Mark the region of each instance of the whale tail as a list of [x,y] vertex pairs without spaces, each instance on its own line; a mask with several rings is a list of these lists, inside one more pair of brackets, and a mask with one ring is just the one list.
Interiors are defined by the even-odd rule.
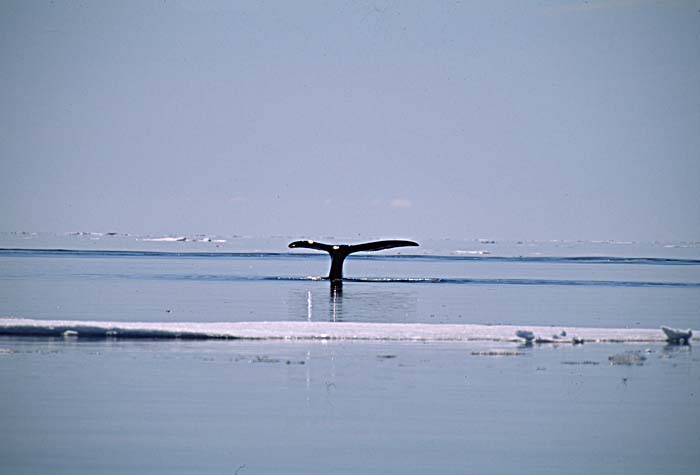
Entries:
[[296,241],[289,244],[288,248],[305,248],[319,250],[327,252],[331,257],[331,266],[328,278],[333,282],[337,282],[342,281],[343,275],[343,264],[346,257],[350,254],[357,252],[366,252],[383,250],[397,247],[414,246],[420,245],[416,242],[405,240],[384,240],[352,245],[331,245],[309,240],[307,241]]

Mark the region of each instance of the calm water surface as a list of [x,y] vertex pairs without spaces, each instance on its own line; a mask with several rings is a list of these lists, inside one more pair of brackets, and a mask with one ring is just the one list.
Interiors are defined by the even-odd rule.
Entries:
[[[691,473],[700,461],[700,441],[697,424],[700,413],[700,361],[689,347],[606,345],[518,348],[514,345],[382,343],[91,341],[1,339],[0,369],[3,429],[0,433],[0,458],[4,473],[236,473],[363,473]],[[609,356],[631,351],[646,357],[641,365],[610,365]]]
[[[700,463],[700,365],[692,347],[595,344],[520,348],[514,344],[246,342],[0,338],[0,473],[493,473],[688,473]],[[348,281],[340,294],[329,292],[328,282],[311,279],[328,273],[326,256],[290,255],[274,240],[247,248],[214,248],[213,243],[136,243],[95,239],[101,248],[129,253],[0,251],[0,315],[26,318],[119,321],[260,321],[264,320],[520,324],[655,328],[662,324],[698,329],[700,303],[700,265],[696,248],[648,247],[640,254],[618,244],[521,244],[459,243],[430,255],[353,257],[346,262]],[[74,238],[6,239],[3,248],[96,249],[91,237]],[[629,354],[631,365],[611,365],[610,355]],[[464,254],[486,248],[489,255]],[[584,256],[616,259],[569,259]]]
[[700,260],[599,262],[591,259],[575,263],[564,259],[534,260],[484,258],[391,256],[370,258],[348,258],[345,275],[353,280],[344,284],[342,293],[330,293],[328,282],[317,279],[328,272],[328,259],[325,255],[164,253],[160,255],[70,252],[0,251],[0,314],[27,318],[118,321],[246,321],[301,320],[324,321],[522,324],[621,327],[696,326],[700,304]]

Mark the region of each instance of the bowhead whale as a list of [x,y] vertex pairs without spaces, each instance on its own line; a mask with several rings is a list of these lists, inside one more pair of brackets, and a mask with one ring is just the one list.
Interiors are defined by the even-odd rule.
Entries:
[[343,276],[343,264],[345,259],[349,254],[366,251],[376,251],[398,247],[411,246],[420,246],[416,242],[405,240],[383,240],[351,245],[343,244],[334,245],[321,243],[311,240],[305,241],[296,241],[289,244],[288,248],[306,248],[324,251],[330,254],[331,260],[331,265],[328,277],[332,284],[342,282]]

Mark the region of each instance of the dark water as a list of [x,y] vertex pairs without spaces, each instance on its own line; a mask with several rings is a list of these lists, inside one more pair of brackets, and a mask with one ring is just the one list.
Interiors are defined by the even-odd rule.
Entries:
[[[692,346],[598,344],[521,347],[511,343],[223,342],[0,337],[0,473],[471,473],[693,473],[700,460],[700,362]],[[347,282],[334,294],[325,280],[329,261],[322,255],[263,252],[166,250],[0,251],[0,315],[40,319],[164,322],[273,321],[312,321],[466,323],[653,328],[663,325],[697,329],[700,316],[700,261],[691,255],[620,255],[618,246],[595,246],[596,253],[538,255],[539,247],[527,255],[352,256],[346,263]]]

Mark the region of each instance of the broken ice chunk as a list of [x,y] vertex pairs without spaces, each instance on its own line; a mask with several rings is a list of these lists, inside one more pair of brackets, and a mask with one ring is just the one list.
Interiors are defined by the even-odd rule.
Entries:
[[688,344],[692,335],[692,330],[690,329],[683,330],[662,326],[661,329],[665,334],[669,343],[682,344]]
[[522,338],[527,342],[525,343],[530,343],[534,340],[535,336],[533,332],[532,331],[522,330],[517,330],[516,332],[516,336],[520,337],[518,338]]

